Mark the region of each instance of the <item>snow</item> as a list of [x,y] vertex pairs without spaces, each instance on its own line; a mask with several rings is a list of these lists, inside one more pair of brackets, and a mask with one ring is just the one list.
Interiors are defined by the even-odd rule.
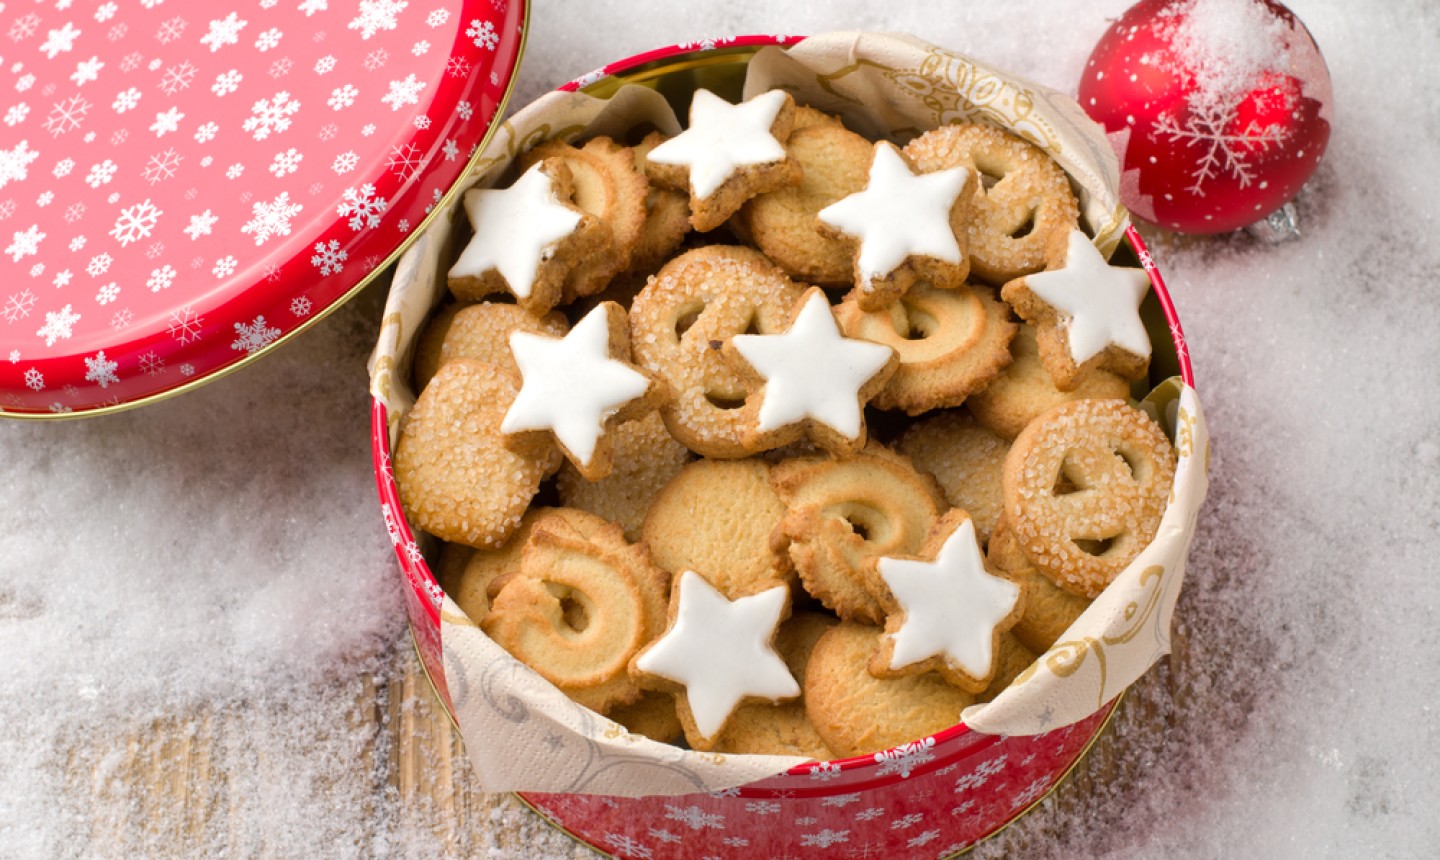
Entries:
[[[1440,58],[1433,45],[1437,16],[1428,0],[1359,5],[1341,0],[1296,0],[1289,4],[1322,46],[1335,82],[1336,126],[1321,170],[1298,204],[1303,237],[1274,247],[1242,236],[1156,241],[1152,248],[1183,320],[1215,439],[1211,488],[1177,617],[1181,650],[1134,690],[1114,723],[1110,756],[1058,790],[1077,804],[1045,803],[970,857],[1427,856],[1440,841],[1440,729],[1434,712],[1440,649],[1433,608],[1440,605],[1440,410],[1429,396],[1440,359],[1435,200],[1440,199],[1440,150],[1412,143],[1440,134]],[[379,295],[372,289],[254,366],[176,398],[121,415],[50,424],[0,422],[6,488],[0,560],[0,842],[8,856],[187,856],[195,849],[138,835],[127,846],[91,843],[90,785],[65,776],[72,759],[104,789],[121,772],[124,739],[151,726],[179,736],[227,727],[214,762],[234,788],[209,843],[227,855],[327,856],[361,839],[378,856],[440,856],[432,828],[403,823],[392,796],[376,792],[392,766],[373,757],[374,739],[344,724],[364,671],[386,672],[406,647],[397,575],[371,479],[364,365],[379,322]],[[988,4],[878,3],[784,4],[558,1],[536,8],[513,108],[592,68],[653,46],[744,32],[806,33],[842,27],[913,32],[1054,87],[1072,91],[1091,47],[1127,0]],[[472,828],[524,827],[524,855],[492,845],[491,857],[574,857],[575,847],[511,803]],[[187,310],[172,319],[176,339],[193,338],[205,322]],[[801,834],[838,852],[851,847],[834,832]],[[365,220],[376,201],[357,193],[348,214]],[[176,818],[160,830],[184,834],[194,819]],[[68,336],[68,323],[45,320],[54,337]],[[71,141],[40,133],[46,151]],[[7,223],[3,243],[29,225]]]

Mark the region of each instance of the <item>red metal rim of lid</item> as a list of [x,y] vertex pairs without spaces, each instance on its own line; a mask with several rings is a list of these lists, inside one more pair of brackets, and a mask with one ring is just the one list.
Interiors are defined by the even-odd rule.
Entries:
[[363,287],[406,247],[450,194],[503,111],[524,49],[529,0],[352,0],[343,4],[318,0],[205,7],[84,1],[0,11],[0,281],[0,414],[23,418],[110,412],[166,397],[241,366],[308,327]]

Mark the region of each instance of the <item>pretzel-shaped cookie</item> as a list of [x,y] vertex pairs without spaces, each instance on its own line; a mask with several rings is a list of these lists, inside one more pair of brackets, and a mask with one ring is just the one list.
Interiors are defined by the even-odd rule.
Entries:
[[1078,223],[1078,205],[1064,173],[1043,151],[997,128],[978,124],[961,124],[936,128],[911,141],[903,151],[921,171],[932,171],[955,166],[973,166],[981,175],[972,203],[972,222],[969,249],[971,271],[980,279],[998,285],[1013,278],[1062,263],[1068,234]]
[[493,640],[581,704],[601,713],[612,707],[637,701],[642,693],[627,673],[630,659],[665,628],[668,576],[651,563],[643,546],[626,544],[621,529],[613,524],[588,537],[562,525],[537,525],[524,548],[520,570],[496,580],[490,588],[496,593],[480,626]]
[[660,410],[674,439],[704,456],[730,458],[745,456],[760,449],[743,441],[756,424],[755,411],[743,409],[748,389],[727,362],[721,348],[730,337],[742,333],[777,334],[787,329],[803,290],[759,252],[744,247],[710,246],[694,249],[668,262],[636,297],[630,312],[631,340],[637,363],[667,382],[675,398]]
[[1005,519],[1025,555],[1057,586],[1084,597],[1094,598],[1154,539],[1173,483],[1176,455],[1167,437],[1149,417],[1120,400],[1083,400],[1064,404],[1036,418],[1016,440],[1006,460],[1003,480]]

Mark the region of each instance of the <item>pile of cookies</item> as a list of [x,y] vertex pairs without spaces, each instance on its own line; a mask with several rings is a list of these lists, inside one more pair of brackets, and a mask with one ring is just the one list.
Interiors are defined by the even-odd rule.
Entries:
[[1173,484],[1176,453],[1159,427],[1126,400],[1147,371],[1151,346],[1137,311],[1149,283],[1141,270],[1109,266],[1079,226],[1078,207],[1065,173],[1038,148],[987,124],[943,126],[906,142],[871,141],[777,89],[735,105],[698,90],[686,130],[672,137],[639,128],[626,140],[546,141],[523,153],[503,187],[467,191],[463,202],[473,233],[448,274],[454,301],[439,311],[419,340],[413,365],[421,396],[405,420],[393,465],[410,522],[447,542],[437,568],[442,587],[490,637],[578,702],[647,737],[717,752],[793,754],[828,760],[874,752],[953,726],[964,707],[993,698],[1042,653],[1154,536]]

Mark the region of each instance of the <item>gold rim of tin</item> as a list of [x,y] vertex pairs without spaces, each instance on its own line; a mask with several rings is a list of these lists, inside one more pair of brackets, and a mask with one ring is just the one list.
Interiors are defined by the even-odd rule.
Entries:
[[[953,860],[969,853],[982,844],[998,836],[1015,824],[1048,799],[1063,785],[1077,767],[1087,758],[1093,747],[1106,733],[1125,700],[1128,687],[1117,695],[1109,712],[1074,759],[1046,792],[997,828],[958,852],[946,856],[943,860]],[[465,740],[452,711],[441,695],[422,656],[415,636],[414,625],[407,620],[407,630],[410,643],[432,695],[440,705],[464,749]],[[589,849],[601,857],[617,860],[616,855],[608,853],[569,830],[536,807],[519,792],[508,792],[551,828],[558,831],[572,841]]]
[[387,272],[392,264],[417,241],[427,227],[448,208],[479,161],[482,152],[502,125],[505,112],[516,86],[529,37],[532,2],[528,1],[524,4],[520,40],[511,75],[488,128],[464,168],[442,198],[397,247],[356,284],[322,310],[262,349],[242,357],[233,363],[175,387],[123,403],[63,413],[39,412],[12,412],[0,407],[0,418],[35,421],[62,421],[83,419],[118,413],[165,400],[186,393],[241,369],[266,356],[328,317]]

